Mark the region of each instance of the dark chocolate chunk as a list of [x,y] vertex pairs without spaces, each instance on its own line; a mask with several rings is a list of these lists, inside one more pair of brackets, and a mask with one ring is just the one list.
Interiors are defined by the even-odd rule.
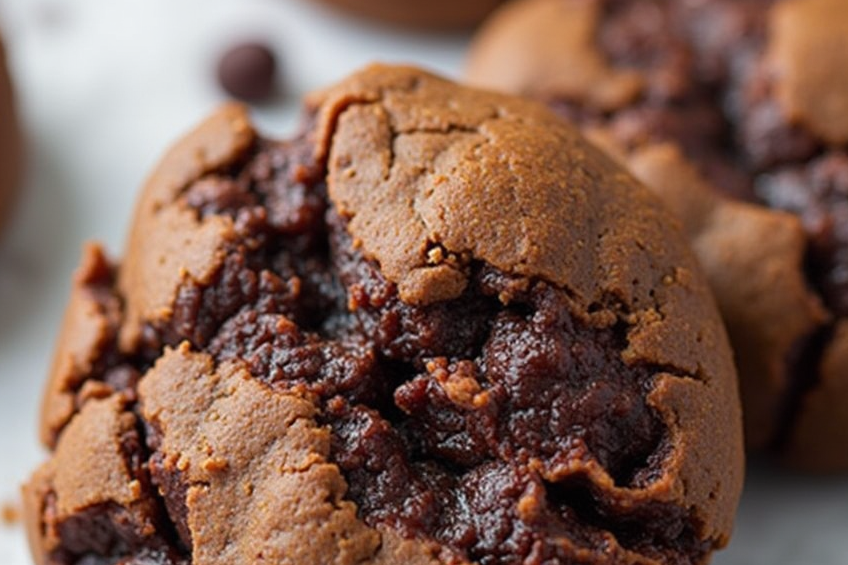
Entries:
[[264,102],[274,93],[277,69],[277,60],[271,48],[262,43],[243,43],[228,50],[222,57],[218,65],[218,80],[223,89],[230,95],[238,99],[250,102]]

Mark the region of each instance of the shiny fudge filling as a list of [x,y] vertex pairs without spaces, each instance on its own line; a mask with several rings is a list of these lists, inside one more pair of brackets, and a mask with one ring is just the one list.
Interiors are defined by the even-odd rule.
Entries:
[[[217,214],[233,218],[239,237],[209,285],[185,284],[179,291],[169,323],[146,328],[142,351],[154,351],[187,340],[220,362],[238,360],[254,377],[282,390],[312,398],[321,409],[321,423],[332,431],[331,458],[342,470],[361,519],[371,526],[391,527],[407,537],[435,541],[456,557],[484,564],[565,563],[591,555],[589,562],[608,562],[610,534],[623,548],[669,564],[699,563],[712,546],[699,538],[698,525],[685,509],[658,501],[625,502],[596,478],[606,472],[618,487],[643,488],[659,477],[669,446],[665,425],[645,400],[661,367],[625,364],[620,357],[627,340],[627,326],[616,316],[595,316],[581,310],[565,291],[542,281],[515,277],[472,261],[467,290],[456,300],[423,306],[404,304],[376,265],[355,249],[342,218],[328,205],[323,171],[311,161],[311,146],[304,138],[289,142],[258,141],[236,165],[207,175],[186,188],[181,198],[202,217]],[[55,563],[174,563],[191,557],[183,478],[161,461],[159,431],[146,422],[140,427],[147,444],[138,448],[170,522],[162,526],[172,543],[164,550],[143,555],[122,545],[109,549],[110,560],[93,561],[91,555],[66,559],[58,552]]]
[[730,77],[738,70],[739,66],[747,64],[752,50],[758,42],[756,38],[761,37],[764,32],[765,22],[763,15],[776,0],[676,0],[671,3],[678,11],[678,21],[695,55],[696,60],[694,68],[698,78],[706,83],[723,89]]

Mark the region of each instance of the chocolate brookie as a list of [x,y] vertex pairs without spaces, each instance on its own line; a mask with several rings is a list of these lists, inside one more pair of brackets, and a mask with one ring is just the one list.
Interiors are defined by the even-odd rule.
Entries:
[[287,142],[259,137],[241,106],[224,107],[167,154],[141,195],[123,264],[110,265],[98,247],[90,247],[77,277],[45,402],[42,435],[54,454],[26,486],[26,508],[33,551],[39,563],[302,563],[505,564],[532,563],[699,564],[728,541],[742,482],[741,423],[732,360],[718,313],[677,225],[649,192],[540,104],[458,86],[415,69],[373,66],[308,99],[304,131]]

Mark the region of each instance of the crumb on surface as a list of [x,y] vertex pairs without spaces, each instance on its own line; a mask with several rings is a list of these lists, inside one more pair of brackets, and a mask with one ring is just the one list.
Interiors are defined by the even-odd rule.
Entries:
[[21,521],[21,512],[18,502],[4,501],[0,505],[0,520],[4,526],[16,526]]

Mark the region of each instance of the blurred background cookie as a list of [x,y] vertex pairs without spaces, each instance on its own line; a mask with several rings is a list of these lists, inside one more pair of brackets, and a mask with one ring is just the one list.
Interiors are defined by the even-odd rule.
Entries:
[[848,470],[848,356],[848,152],[848,3],[838,0],[783,0],[762,14],[761,34],[752,35],[750,42],[741,44],[735,65],[730,69],[726,105],[743,163],[754,179],[754,191],[759,201],[775,210],[785,210],[798,216],[807,236],[807,251],[803,266],[805,275],[827,311],[827,319],[821,319],[813,332],[798,336],[789,356],[790,371],[782,408],[784,421],[780,424],[774,441],[793,461],[815,468]]
[[388,23],[414,28],[431,29],[449,29],[470,28],[478,23],[503,0],[429,0],[425,1],[415,0],[319,0],[324,3],[341,9],[348,12]]
[[680,30],[677,3],[666,0],[519,0],[503,6],[485,22],[472,43],[468,57],[466,78],[473,84],[526,95],[545,101],[562,116],[585,127],[605,127],[613,129],[617,138],[627,146],[656,141],[673,141],[699,162],[703,171],[725,191],[738,194],[746,192],[747,179],[730,164],[723,143],[726,133],[720,107],[715,104],[715,92],[694,72],[697,61],[685,35]]

